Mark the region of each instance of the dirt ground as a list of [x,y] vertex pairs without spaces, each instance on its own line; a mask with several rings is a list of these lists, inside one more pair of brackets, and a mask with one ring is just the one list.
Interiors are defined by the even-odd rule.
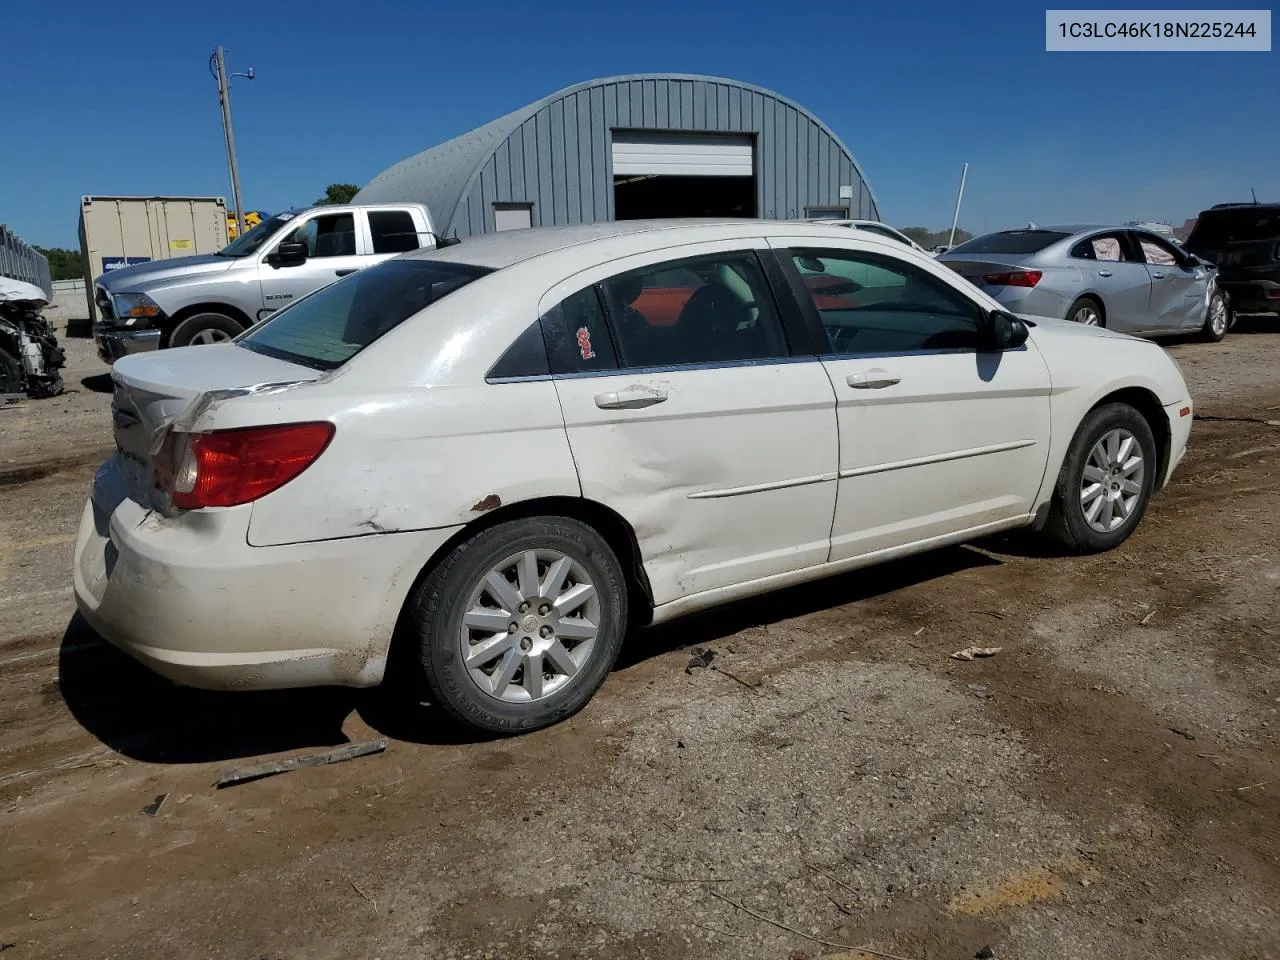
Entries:
[[[210,695],[169,687],[106,646],[74,617],[69,585],[73,538],[90,478],[109,445],[109,385],[86,340],[70,340],[69,394],[0,412],[0,949],[5,959],[102,957],[291,960],[334,958],[860,958],[856,945],[901,958],[968,958],[989,945],[999,958],[1260,958],[1280,955],[1280,328],[1244,322],[1222,345],[1171,344],[1198,405],[1189,458],[1126,546],[1105,556],[1065,559],[1017,537],[958,548],[748,602],[633,637],[616,671],[586,711],[561,726],[516,740],[477,743],[433,715],[393,712],[375,692]],[[229,766],[384,736],[385,753],[215,791],[214,778]],[[947,654],[970,645],[1003,647],[995,658],[959,663]],[[716,650],[716,670],[685,669],[694,645]],[[164,794],[156,816],[142,809]]]

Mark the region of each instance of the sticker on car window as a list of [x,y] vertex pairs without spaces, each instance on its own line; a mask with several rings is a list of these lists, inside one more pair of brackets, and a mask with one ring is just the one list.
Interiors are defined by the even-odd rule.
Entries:
[[582,360],[590,360],[597,357],[592,348],[590,332],[586,326],[577,328],[576,338]]

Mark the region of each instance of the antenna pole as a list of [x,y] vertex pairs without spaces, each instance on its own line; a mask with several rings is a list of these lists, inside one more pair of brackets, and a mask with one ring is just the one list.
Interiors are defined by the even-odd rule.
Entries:
[[966,161],[963,165],[962,176],[959,189],[949,237],[948,247],[954,246],[954,238],[957,226],[960,209],[969,165]]

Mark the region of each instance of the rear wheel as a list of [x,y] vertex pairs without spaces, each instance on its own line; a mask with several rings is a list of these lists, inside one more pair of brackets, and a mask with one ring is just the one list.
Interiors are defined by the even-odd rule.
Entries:
[[1083,297],[1074,302],[1069,309],[1067,315],[1067,320],[1087,326],[1105,327],[1102,309],[1100,302],[1090,297]]
[[1056,485],[1046,532],[1070,550],[1083,553],[1104,551],[1116,547],[1129,537],[1142,518],[1157,478],[1158,456],[1153,433],[1145,418],[1135,408],[1123,403],[1110,403],[1091,411],[1081,424],[1070,444]]
[[193,345],[206,345],[227,342],[244,330],[243,326],[230,316],[214,312],[204,312],[195,314],[180,322],[174,329],[169,338],[169,347],[179,347]]
[[1201,338],[1209,342],[1219,342],[1225,337],[1230,325],[1230,311],[1226,296],[1220,291],[1215,291],[1209,303],[1204,324],[1201,333]]
[[410,613],[412,633],[419,645],[421,669],[432,700],[459,722],[489,733],[511,734],[542,728],[566,718],[584,706],[606,678],[620,650],[627,621],[627,591],[620,563],[604,539],[593,528],[565,517],[540,517],[504,522],[461,543],[431,572],[418,589]]

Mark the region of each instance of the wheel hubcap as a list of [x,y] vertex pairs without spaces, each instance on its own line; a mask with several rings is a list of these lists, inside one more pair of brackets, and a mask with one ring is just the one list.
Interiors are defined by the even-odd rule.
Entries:
[[544,699],[569,684],[591,657],[599,632],[600,600],[582,565],[555,550],[530,550],[507,558],[484,575],[470,594],[459,637],[461,654],[471,680],[486,694],[507,702],[526,703]]
[[1215,335],[1220,335],[1225,333],[1227,324],[1227,313],[1224,301],[1220,296],[1215,296],[1210,305],[1210,317],[1211,329]]
[[1141,448],[1135,436],[1129,431],[1117,428],[1104,434],[1093,447],[1085,464],[1080,489],[1080,500],[1085,520],[1094,531],[1109,533],[1123,526],[1134,513],[1142,495],[1145,466]]
[[1089,307],[1082,307],[1075,314],[1075,321],[1083,325],[1090,326],[1098,326],[1100,323],[1100,318],[1097,312]]
[[189,345],[205,345],[217,343],[227,342],[231,340],[231,335],[222,330],[214,329],[206,329],[198,332],[189,340]]

